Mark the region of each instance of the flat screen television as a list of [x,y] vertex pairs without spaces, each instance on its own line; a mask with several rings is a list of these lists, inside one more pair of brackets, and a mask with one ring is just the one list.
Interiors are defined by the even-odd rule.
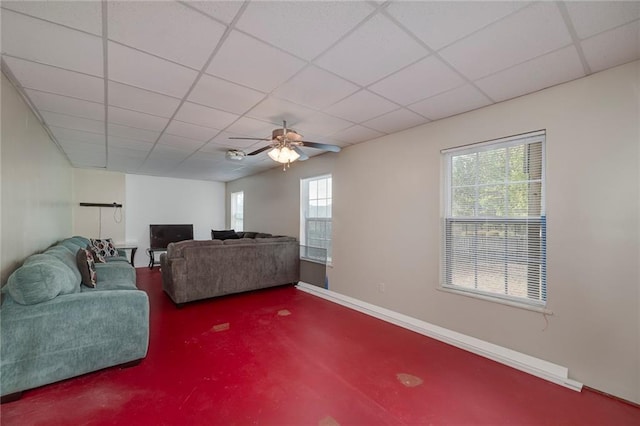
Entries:
[[162,225],[156,224],[152,224],[150,227],[150,249],[166,249],[169,243],[187,240],[193,240],[193,224],[166,224]]

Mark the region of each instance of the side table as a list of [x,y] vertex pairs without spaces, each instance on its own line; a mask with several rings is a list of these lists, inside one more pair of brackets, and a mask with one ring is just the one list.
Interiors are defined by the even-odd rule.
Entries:
[[148,269],[152,269],[154,265],[158,264],[160,263],[155,261],[155,252],[165,252],[168,250],[165,248],[150,248],[146,250],[148,254],[150,259],[148,267],[150,268]]
[[119,249],[126,251],[130,250],[131,254],[130,255],[130,264],[135,267],[134,262],[135,255],[138,247],[137,246],[129,245],[116,245],[116,249]]

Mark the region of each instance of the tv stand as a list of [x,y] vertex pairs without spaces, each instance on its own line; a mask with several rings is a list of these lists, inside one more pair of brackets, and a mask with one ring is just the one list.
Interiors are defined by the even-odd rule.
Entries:
[[160,262],[156,262],[155,257],[155,252],[166,252],[168,248],[150,248],[146,250],[148,254],[150,259],[148,267],[151,269],[157,264]]

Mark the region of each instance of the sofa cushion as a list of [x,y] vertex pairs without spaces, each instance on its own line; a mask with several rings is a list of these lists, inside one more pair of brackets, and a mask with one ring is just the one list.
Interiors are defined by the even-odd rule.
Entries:
[[272,234],[268,233],[257,233],[255,237],[256,238],[268,238],[272,236]]
[[243,234],[243,238],[256,238],[257,232],[244,232]]
[[221,240],[234,239],[238,239],[240,238],[236,232],[232,229],[230,230],[217,230],[219,231],[213,230],[211,231],[212,239]]
[[31,256],[22,266],[12,273],[7,282],[8,291],[12,299],[19,304],[28,305],[40,303],[54,298],[60,294],[74,293],[80,289],[73,284],[75,278],[73,274],[66,265],[52,256],[43,254]]
[[72,255],[74,256],[78,249],[86,247],[86,245],[81,244],[77,241],[75,241],[71,239],[66,239],[62,241],[57,245],[64,247],[69,250]]
[[257,244],[271,243],[278,242],[284,242],[295,241],[297,240],[293,237],[284,236],[281,236],[277,237],[270,237],[260,238],[255,240]]
[[218,245],[223,245],[223,240],[187,240],[174,243],[170,243],[167,248],[167,257],[171,258],[182,257],[185,249],[195,247]]
[[243,238],[241,239],[232,239],[224,240],[223,243],[225,245],[233,245],[250,244],[254,244],[256,243],[255,239]]
[[63,246],[57,245],[46,250],[44,254],[47,254],[52,256],[63,262],[72,272],[75,278],[74,284],[79,288],[81,280],[81,275],[77,265],[76,256]]
[[91,239],[91,244],[95,252],[104,257],[115,256],[119,255],[117,250],[111,239]]
[[97,277],[95,263],[93,256],[93,252],[88,248],[83,249],[79,249],[76,255],[77,265],[82,277],[82,283],[86,286],[92,288],[96,288]]

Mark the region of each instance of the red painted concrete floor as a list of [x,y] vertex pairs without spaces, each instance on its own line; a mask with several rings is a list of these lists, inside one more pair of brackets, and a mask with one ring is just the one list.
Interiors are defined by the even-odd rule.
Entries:
[[[430,424],[435,425],[640,425],[640,408],[589,391],[575,392],[318,298],[289,287],[266,290],[189,304],[177,310],[161,289],[159,270],[138,269],[138,286],[148,292],[151,303],[151,336],[148,356],[140,365],[126,369],[112,368],[25,392],[21,400],[1,406],[1,425],[390,425]],[[404,386],[397,374],[408,374],[410,380],[423,381],[415,387]]]

